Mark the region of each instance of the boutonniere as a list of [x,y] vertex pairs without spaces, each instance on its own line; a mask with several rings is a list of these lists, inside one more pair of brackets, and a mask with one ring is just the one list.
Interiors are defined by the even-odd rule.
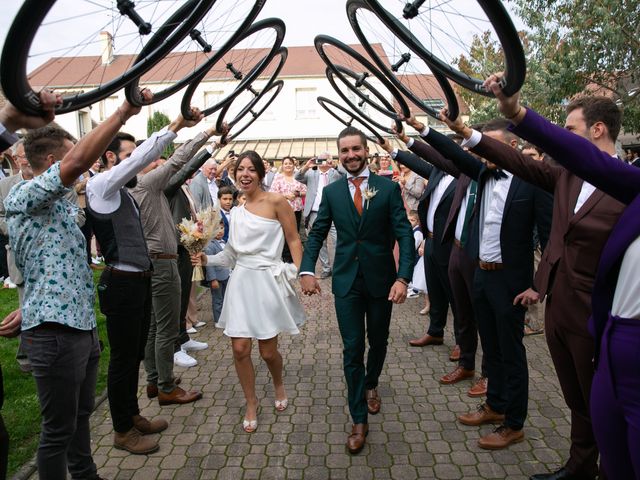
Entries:
[[366,202],[366,207],[368,210],[370,200],[374,198],[378,191],[376,188],[372,188],[366,187],[363,193],[364,198]]

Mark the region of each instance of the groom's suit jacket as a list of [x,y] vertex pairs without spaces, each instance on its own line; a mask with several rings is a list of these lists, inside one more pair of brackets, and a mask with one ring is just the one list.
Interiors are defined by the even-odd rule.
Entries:
[[[347,179],[343,178],[332,183],[323,189],[321,205],[317,217],[307,240],[300,272],[314,272],[319,251],[333,221],[337,232],[336,252],[333,269],[332,292],[340,298],[348,294],[359,271],[362,273],[368,292],[375,297],[386,297],[391,287],[397,278],[411,279],[415,257],[413,233],[407,218],[398,184],[374,174],[370,174],[367,188],[377,190],[376,194],[363,208],[362,217],[358,214],[350,193]],[[396,272],[393,250],[396,240],[399,246],[399,266]]]

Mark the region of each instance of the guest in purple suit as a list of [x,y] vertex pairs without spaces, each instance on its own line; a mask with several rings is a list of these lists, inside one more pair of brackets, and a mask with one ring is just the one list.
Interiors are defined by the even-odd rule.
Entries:
[[[522,107],[519,102],[519,93],[507,98],[502,92],[498,75],[491,75],[484,86],[496,95],[501,112],[513,122],[515,133],[541,148],[556,160],[586,181],[627,205],[614,228],[603,250],[592,295],[592,316],[590,320],[590,330],[596,342],[594,363],[596,370],[591,391],[591,413],[595,436],[600,450],[602,468],[610,479],[640,479],[640,369],[638,363],[640,354],[640,232],[640,171],[601,151],[586,139],[553,124],[529,109]],[[601,128],[597,124],[586,126],[590,129]]]

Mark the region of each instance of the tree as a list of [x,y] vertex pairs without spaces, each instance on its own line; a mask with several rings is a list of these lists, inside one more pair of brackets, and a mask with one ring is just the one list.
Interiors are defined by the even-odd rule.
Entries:
[[[170,120],[167,115],[159,111],[154,111],[152,116],[147,120],[147,135],[149,136],[155,132],[160,130],[166,126],[170,124]],[[170,143],[165,149],[162,154],[164,157],[168,158],[172,155],[175,150],[175,147],[173,143]]]
[[[564,105],[577,94],[598,94],[613,97],[624,110],[623,127],[627,133],[640,132],[640,61],[640,39],[635,31],[640,14],[640,0],[603,0],[586,2],[582,0],[512,0],[517,14],[528,30],[520,33],[527,62],[527,78],[522,90],[523,102],[555,122],[563,122]],[[480,78],[503,68],[501,47],[488,32],[474,38],[468,55],[462,55],[455,62],[460,70]],[[493,100],[459,89],[459,93],[469,106],[472,122],[485,120],[498,114]]]

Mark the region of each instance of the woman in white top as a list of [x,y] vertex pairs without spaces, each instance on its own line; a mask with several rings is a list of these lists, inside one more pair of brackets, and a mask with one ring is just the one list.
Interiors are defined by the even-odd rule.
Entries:
[[[251,359],[252,339],[257,339],[261,357],[265,360],[272,376],[275,390],[275,407],[278,412],[284,410],[288,404],[282,376],[283,361],[278,349],[278,334],[282,332],[293,334],[299,333],[298,327],[305,321],[304,313],[294,290],[289,282],[295,279],[302,256],[302,248],[293,211],[287,200],[281,195],[263,191],[261,185],[265,174],[264,163],[256,152],[248,151],[241,154],[236,163],[236,185],[246,197],[246,203],[233,209],[231,215],[228,241],[223,251],[210,257],[202,253],[192,256],[194,264],[222,266],[233,269],[228,285],[218,325],[231,340],[235,366],[247,403],[246,413],[243,422],[243,429],[249,433],[256,431],[258,402],[255,391],[255,370]],[[289,246],[294,264],[283,263],[281,259],[285,237]]]

